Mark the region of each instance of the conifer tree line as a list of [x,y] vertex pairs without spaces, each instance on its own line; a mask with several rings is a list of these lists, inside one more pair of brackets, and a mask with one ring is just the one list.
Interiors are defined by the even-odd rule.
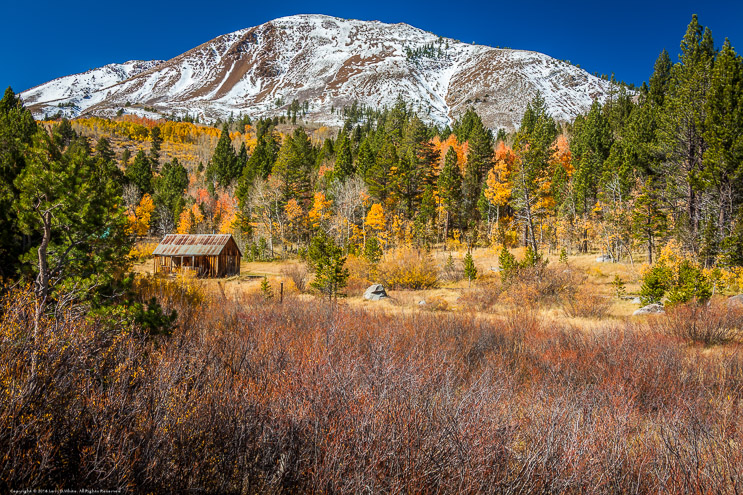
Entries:
[[[306,251],[320,232],[347,253],[412,245],[428,249],[455,246],[529,246],[533,252],[602,252],[617,260],[656,261],[660,248],[672,240],[704,266],[743,266],[743,62],[727,39],[716,49],[711,33],[693,17],[683,38],[677,63],[663,50],[648,82],[635,92],[620,84],[604,104],[597,103],[571,123],[555,123],[542,96],[536,93],[527,107],[518,131],[492,133],[471,108],[445,128],[425,123],[402,99],[391,108],[375,110],[353,105],[336,137],[319,140],[300,126],[279,127],[278,118],[254,120],[255,144],[233,147],[229,122],[224,125],[210,161],[191,173],[175,159],[162,160],[160,128],[150,129],[150,150],[117,156],[104,137],[93,146],[64,119],[50,131],[37,124],[10,89],[2,101],[0,193],[1,251],[4,260],[1,276],[14,279],[24,272],[33,277],[40,270],[37,252],[45,240],[44,202],[32,194],[34,176],[45,177],[42,184],[59,187],[46,198],[69,192],[70,203],[96,197],[101,207],[89,208],[90,218],[74,220],[80,226],[89,224],[99,239],[122,231],[119,251],[128,250],[134,237],[174,232],[235,232],[249,257],[266,257]],[[61,226],[47,238],[53,256],[73,256],[80,245]],[[77,197],[86,177],[96,177],[100,186]],[[63,217],[61,210],[50,210],[52,224]],[[120,221],[123,210],[123,231],[109,225]],[[84,249],[94,249],[90,238]]]

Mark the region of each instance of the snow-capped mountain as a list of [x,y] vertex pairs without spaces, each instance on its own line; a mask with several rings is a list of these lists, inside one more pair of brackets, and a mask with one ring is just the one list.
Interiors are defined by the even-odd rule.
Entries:
[[60,78],[23,92],[21,96],[37,117],[55,113],[61,109],[69,116],[89,114],[112,115],[122,107],[128,112],[197,115],[207,120],[241,114],[257,117],[284,114],[293,99],[308,105],[307,120],[337,125],[343,120],[336,111],[355,102],[372,107],[392,106],[399,95],[423,117],[439,123],[447,123],[461,115],[468,107],[474,107],[491,128],[513,129],[518,126],[527,103],[537,91],[541,92],[553,117],[564,122],[588,110],[594,99],[604,100],[610,92],[610,82],[591,76],[582,69],[537,52],[493,48],[440,37],[405,24],[386,24],[376,21],[347,20],[321,15],[298,15],[277,19],[258,26],[220,36],[168,61],[114,63],[82,74]]

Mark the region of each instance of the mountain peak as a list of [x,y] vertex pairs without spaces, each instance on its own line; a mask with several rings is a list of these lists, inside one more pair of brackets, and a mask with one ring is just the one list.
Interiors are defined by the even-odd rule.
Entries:
[[399,95],[423,118],[442,124],[449,123],[470,107],[475,108],[489,127],[511,129],[518,127],[527,102],[540,90],[552,115],[559,120],[570,120],[580,113],[587,111],[594,99],[604,100],[611,90],[610,83],[597,78],[574,66],[539,53],[467,44],[427,32],[404,23],[390,24],[374,21],[349,20],[320,14],[296,14],[220,36],[170,60],[113,64],[85,73],[60,78],[22,93],[22,97],[37,116],[62,111],[69,116],[89,114],[112,115],[122,108],[129,112],[150,116],[174,114],[198,115],[207,120],[242,114],[258,117],[284,114],[293,99],[306,104],[307,119],[332,125],[342,124],[342,117],[334,111],[355,102],[371,107],[392,106]]

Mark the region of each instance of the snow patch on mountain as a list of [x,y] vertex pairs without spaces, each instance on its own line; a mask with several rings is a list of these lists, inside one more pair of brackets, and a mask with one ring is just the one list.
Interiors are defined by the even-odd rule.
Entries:
[[[104,101],[108,94],[106,89],[156,66],[163,62],[158,60],[152,61],[131,60],[120,64],[113,63],[82,73],[58,78],[25,91],[20,94],[27,106],[43,108],[49,114],[59,111],[70,116],[76,116],[83,110],[97,103]],[[37,109],[34,114],[39,118],[44,115]]]

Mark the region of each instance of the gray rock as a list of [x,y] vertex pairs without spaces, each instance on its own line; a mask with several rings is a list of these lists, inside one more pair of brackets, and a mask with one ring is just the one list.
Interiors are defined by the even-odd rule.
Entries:
[[427,304],[425,300],[420,300],[418,303],[419,306],[425,306]]
[[596,262],[600,262],[598,263],[605,262],[612,262],[613,260],[611,256],[607,255],[601,255],[596,258]]
[[729,306],[738,307],[743,307],[743,294],[737,294],[739,295],[732,296],[728,298],[728,304]]
[[492,267],[491,265],[490,270],[494,272],[499,272],[503,270],[499,267]]
[[381,284],[375,284],[367,288],[364,294],[364,298],[368,300],[377,301],[388,297],[388,296],[384,288]]
[[657,314],[665,314],[665,311],[661,305],[657,304],[651,304],[638,309],[632,314],[634,315]]
[[641,300],[640,297],[634,297],[632,298],[631,299],[632,303],[637,304],[641,304]]

